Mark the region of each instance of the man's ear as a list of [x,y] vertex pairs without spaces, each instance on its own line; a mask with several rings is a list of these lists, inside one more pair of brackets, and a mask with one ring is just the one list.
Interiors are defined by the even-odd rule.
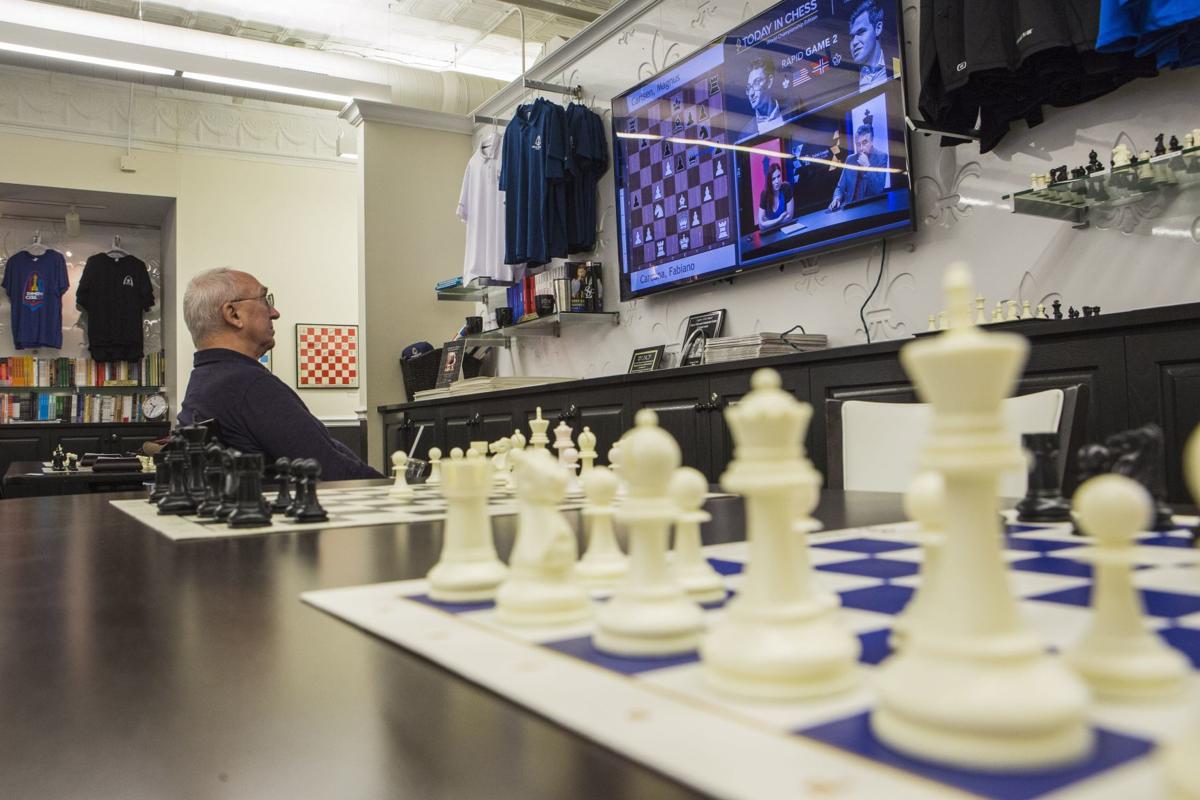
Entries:
[[881,20],[875,24],[875,36],[878,37],[882,35],[883,27],[883,21]]
[[227,325],[240,330],[244,324],[237,309],[237,305],[233,303],[225,303],[222,307],[222,316]]

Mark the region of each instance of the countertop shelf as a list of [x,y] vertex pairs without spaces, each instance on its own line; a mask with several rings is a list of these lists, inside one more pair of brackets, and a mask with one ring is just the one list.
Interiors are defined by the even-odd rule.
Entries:
[[535,318],[509,326],[466,337],[467,346],[493,346],[506,348],[510,346],[511,339],[525,337],[559,337],[564,325],[568,327],[602,325],[617,325],[619,321],[619,312],[560,312]]
[[1200,185],[1200,145],[1166,153],[1136,164],[1127,165],[1052,184],[1048,187],[1021,191],[1003,197],[1013,201],[1013,212],[1070,222],[1077,228],[1088,228],[1092,209],[1114,208],[1137,202],[1155,193],[1174,188],[1182,189]]

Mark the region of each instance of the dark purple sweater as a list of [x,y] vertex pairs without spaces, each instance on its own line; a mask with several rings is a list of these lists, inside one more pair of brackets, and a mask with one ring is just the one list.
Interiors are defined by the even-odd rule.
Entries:
[[194,353],[194,365],[179,416],[181,425],[213,418],[218,422],[223,443],[248,453],[262,453],[267,466],[279,457],[316,459],[322,466],[322,480],[382,478],[381,474],[362,461],[343,444],[333,439],[323,424],[311,414],[295,392],[256,360],[228,349],[212,348]]

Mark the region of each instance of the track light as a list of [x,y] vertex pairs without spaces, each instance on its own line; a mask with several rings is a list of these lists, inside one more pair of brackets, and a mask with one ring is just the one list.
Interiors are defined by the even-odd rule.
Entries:
[[74,238],[78,236],[80,232],[80,217],[75,206],[71,206],[65,217],[66,232],[68,237]]

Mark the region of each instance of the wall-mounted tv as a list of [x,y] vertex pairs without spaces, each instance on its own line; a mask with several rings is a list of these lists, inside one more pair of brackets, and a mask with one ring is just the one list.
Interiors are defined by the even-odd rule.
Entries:
[[905,231],[914,228],[902,71],[900,6],[896,0],[787,0],[756,16],[670,68],[613,99],[616,204],[619,227],[622,301],[632,298]]

